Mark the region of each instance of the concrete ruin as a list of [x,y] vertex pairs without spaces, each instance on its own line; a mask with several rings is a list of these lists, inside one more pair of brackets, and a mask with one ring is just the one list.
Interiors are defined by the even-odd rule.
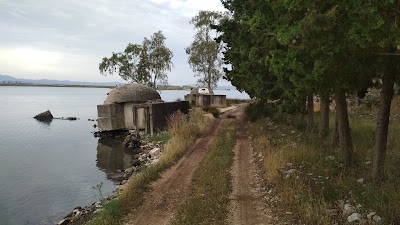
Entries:
[[100,131],[125,130],[131,130],[139,132],[144,132],[153,135],[153,133],[164,129],[167,124],[167,120],[172,113],[179,110],[187,114],[189,110],[189,104],[187,101],[169,102],[163,102],[159,94],[155,89],[139,84],[128,84],[114,89],[109,92],[104,104],[97,106],[98,114],[98,127]]
[[191,105],[196,106],[203,106],[222,107],[226,107],[227,103],[226,99],[226,95],[215,95],[213,91],[207,88],[196,88],[192,90],[190,94],[184,96],[186,102],[187,100]]

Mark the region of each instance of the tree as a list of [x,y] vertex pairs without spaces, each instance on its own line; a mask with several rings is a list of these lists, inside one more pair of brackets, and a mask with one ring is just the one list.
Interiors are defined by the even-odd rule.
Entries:
[[112,75],[117,72],[121,78],[129,82],[133,82],[145,84],[155,88],[156,86],[156,82],[166,82],[168,78],[167,75],[167,71],[171,71],[173,65],[172,60],[173,55],[172,51],[165,46],[165,37],[160,30],[152,35],[150,39],[144,38],[142,45],[134,44],[129,43],[124,52],[114,53],[113,52],[111,58],[104,57],[99,65],[99,70],[102,75]]
[[185,49],[189,57],[188,62],[196,76],[200,77],[197,82],[206,85],[209,89],[217,84],[218,80],[222,77],[223,73],[222,68],[222,61],[221,52],[223,48],[223,43],[215,39],[219,36],[219,32],[212,29],[212,26],[218,24],[223,17],[223,14],[219,12],[207,11],[200,11],[189,23],[193,24],[196,31],[193,41],[190,46]]

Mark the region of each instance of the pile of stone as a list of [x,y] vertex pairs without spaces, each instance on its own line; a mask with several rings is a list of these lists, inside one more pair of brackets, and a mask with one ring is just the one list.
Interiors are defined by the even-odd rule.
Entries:
[[123,173],[124,180],[122,180],[120,184],[123,185],[127,183],[129,178],[136,172],[137,172],[142,169],[142,168],[158,162],[162,151],[162,142],[160,141],[158,142],[153,142],[143,143],[139,147],[139,148],[134,149],[136,156],[132,161],[131,166],[123,171],[116,171]]
[[78,207],[74,208],[70,214],[69,214],[63,219],[58,222],[57,225],[74,225],[83,224],[93,218],[95,214],[96,214],[102,211],[105,204],[114,199],[118,196],[115,192],[113,194],[103,199],[83,208],[82,207]]
[[347,222],[350,223],[372,224],[381,224],[382,220],[382,218],[375,213],[377,212],[371,212],[366,215],[363,216],[363,214],[359,212],[362,207],[359,203],[356,207],[350,204],[351,203],[347,203],[343,205],[343,215],[347,218]]
[[77,221],[81,220],[85,217],[89,215],[89,212],[92,211],[88,208],[77,207],[73,209],[71,213],[67,215],[64,219],[58,222],[57,225],[65,225],[70,224],[77,223]]

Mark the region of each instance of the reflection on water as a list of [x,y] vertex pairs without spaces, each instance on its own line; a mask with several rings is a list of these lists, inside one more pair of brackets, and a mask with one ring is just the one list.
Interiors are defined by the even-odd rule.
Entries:
[[114,138],[102,138],[98,140],[97,153],[97,161],[96,166],[100,169],[106,172],[108,179],[118,182],[122,180],[121,174],[116,171],[121,169],[122,171],[131,166],[131,163],[134,157],[134,154],[131,154],[125,151],[122,145],[122,140]]
[[42,125],[42,127],[46,128],[50,127],[51,122],[52,124],[53,119],[40,120],[34,119],[36,120],[38,124]]

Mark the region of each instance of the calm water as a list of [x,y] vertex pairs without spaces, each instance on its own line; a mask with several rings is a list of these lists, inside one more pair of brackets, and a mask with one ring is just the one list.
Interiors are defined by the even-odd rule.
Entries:
[[[87,88],[16,87],[0,87],[0,225],[47,224],[53,224],[61,219],[77,206],[85,206],[97,200],[99,193],[92,187],[102,183],[102,190],[103,196],[109,194],[115,189],[116,183],[109,179],[117,169],[124,169],[128,167],[132,156],[126,153],[119,147],[119,143],[113,140],[99,140],[93,137],[92,132],[97,131],[93,126],[95,122],[88,121],[88,119],[96,119],[96,105],[101,104],[105,99],[109,89]],[[72,121],[54,120],[50,123],[37,122],[32,116],[49,109],[56,118],[57,117],[77,116],[80,120]],[[163,101],[173,101],[184,96],[189,91],[160,91]],[[235,91],[214,91],[218,94],[227,94],[228,98],[249,98],[246,94]]]

